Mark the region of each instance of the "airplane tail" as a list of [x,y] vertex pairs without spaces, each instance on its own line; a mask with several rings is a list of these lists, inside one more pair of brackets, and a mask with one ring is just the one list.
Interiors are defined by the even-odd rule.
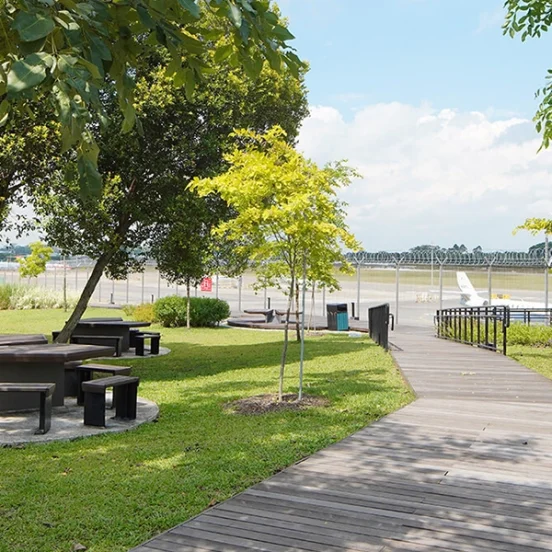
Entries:
[[481,297],[475,289],[472,284],[469,278],[465,272],[457,272],[457,282],[459,287],[461,291],[461,303],[467,306],[486,306],[488,303],[488,301]]

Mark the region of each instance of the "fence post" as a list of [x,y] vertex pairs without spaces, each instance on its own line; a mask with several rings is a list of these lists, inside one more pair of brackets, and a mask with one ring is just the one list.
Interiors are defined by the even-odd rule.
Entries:
[[353,316],[357,321],[360,317],[360,292],[361,284],[360,261],[357,265],[357,316],[355,317],[353,312]]
[[398,326],[399,320],[399,301],[400,279],[400,262],[397,262],[396,269],[396,279],[395,302],[395,322]]
[[443,307],[443,263],[441,262],[439,266],[439,310],[442,311]]
[[238,312],[242,313],[242,275],[240,275],[238,279]]
[[157,290],[158,292],[157,297],[160,298],[161,296],[161,275],[158,267],[158,281]]
[[488,271],[488,301],[489,305],[492,305],[492,264],[489,264]]
[[549,304],[549,281],[548,277],[549,267],[549,247],[548,234],[545,234],[545,272],[544,276],[545,280],[545,308],[548,308]]

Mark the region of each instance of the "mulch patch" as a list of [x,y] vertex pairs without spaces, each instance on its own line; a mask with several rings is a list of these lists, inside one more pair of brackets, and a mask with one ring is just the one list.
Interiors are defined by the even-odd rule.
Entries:
[[327,406],[331,403],[327,398],[314,396],[304,395],[301,401],[298,401],[298,394],[287,394],[283,395],[283,400],[279,403],[277,394],[264,394],[237,400],[226,404],[225,407],[235,413],[240,414],[262,414],[272,412],[295,410],[301,410],[312,407],[323,407]]

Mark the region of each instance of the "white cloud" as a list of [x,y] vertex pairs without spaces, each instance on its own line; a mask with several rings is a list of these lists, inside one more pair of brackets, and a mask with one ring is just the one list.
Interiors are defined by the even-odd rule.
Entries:
[[552,178],[552,152],[536,153],[541,142],[530,121],[514,116],[493,120],[487,114],[479,112],[462,112],[452,109],[435,110],[429,105],[413,106],[395,102],[366,106],[357,112],[351,121],[346,121],[337,109],[325,106],[311,107],[311,117],[304,122],[298,146],[309,157],[320,163],[346,158],[364,176],[341,195],[349,204],[348,213],[350,226],[367,250],[407,248],[420,243],[436,243],[444,246],[464,242],[469,248],[481,244],[484,248],[524,249],[536,240],[522,233],[512,238],[512,229],[527,217],[552,216],[552,200],[550,190]]

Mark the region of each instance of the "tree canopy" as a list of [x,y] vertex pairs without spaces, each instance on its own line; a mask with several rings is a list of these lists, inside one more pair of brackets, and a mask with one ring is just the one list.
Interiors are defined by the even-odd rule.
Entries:
[[[552,0],[506,0],[505,5],[507,12],[503,29],[504,33],[513,38],[517,35],[521,36],[523,42],[528,38],[540,38],[543,33],[547,32],[552,24]],[[537,90],[537,97],[541,98],[541,102],[534,118],[538,133],[542,132],[542,147],[548,148],[552,137],[552,69],[548,69],[547,82],[542,88]]]
[[251,79],[261,74],[265,59],[276,72],[284,65],[298,76],[302,63],[287,43],[294,38],[267,0],[120,0],[109,2],[94,0],[79,2],[72,0],[0,0],[0,126],[21,113],[31,111],[37,100],[51,110],[51,117],[60,124],[62,151],[74,147],[77,154],[78,173],[80,186],[99,195],[101,179],[97,166],[99,151],[92,125],[98,120],[106,125],[114,115],[103,110],[102,92],[107,82],[114,84],[118,108],[122,114],[122,130],[127,133],[136,123],[135,92],[137,67],[144,52],[153,45],[163,48],[170,58],[166,73],[176,86],[185,86],[189,96],[200,81],[226,58],[233,67],[243,67]]
[[[265,66],[256,82],[252,82],[241,68],[232,67],[228,59],[220,61],[218,73],[208,75],[199,83],[193,96],[189,98],[184,87],[175,87],[165,71],[163,53],[152,47],[141,61],[136,76],[135,105],[142,124],[142,132],[135,128],[125,135],[120,133],[118,125],[94,127],[95,139],[100,146],[99,169],[107,176],[99,200],[80,194],[78,176],[62,178],[35,186],[32,199],[49,243],[61,248],[65,254],[85,254],[96,260],[96,267],[75,311],[75,316],[82,310],[105,268],[111,276],[122,277],[130,270],[138,270],[145,259],[144,255],[136,255],[137,248],[149,248],[154,242],[157,246],[169,228],[179,229],[178,219],[192,218],[199,214],[197,203],[182,196],[190,193],[185,189],[194,176],[213,176],[224,169],[223,153],[230,148],[229,134],[234,127],[244,126],[261,130],[281,120],[289,131],[291,140],[296,136],[301,121],[307,114],[306,94],[301,75],[298,80],[286,68],[279,73]],[[107,86],[102,96],[103,108],[115,121],[121,120],[116,93]],[[211,211],[210,220],[217,220],[227,211],[224,202],[208,201]],[[160,258],[168,258],[157,248]]]
[[360,246],[345,224],[344,204],[338,199],[336,193],[339,188],[347,185],[358,174],[342,162],[327,165],[322,169],[293,149],[285,140],[285,131],[276,126],[262,134],[243,129],[234,133],[239,145],[224,157],[230,168],[224,173],[209,179],[195,179],[191,187],[201,195],[219,194],[237,214],[233,217],[220,223],[216,231],[236,240],[246,239],[246,244],[236,249],[244,248],[257,274],[266,282],[287,278],[289,282],[288,292],[289,300],[280,376],[279,397],[282,398],[284,370],[286,359],[289,317],[299,278],[304,269],[309,280],[339,287],[333,272],[334,263],[340,262],[343,271],[349,267],[342,249],[359,250]]

